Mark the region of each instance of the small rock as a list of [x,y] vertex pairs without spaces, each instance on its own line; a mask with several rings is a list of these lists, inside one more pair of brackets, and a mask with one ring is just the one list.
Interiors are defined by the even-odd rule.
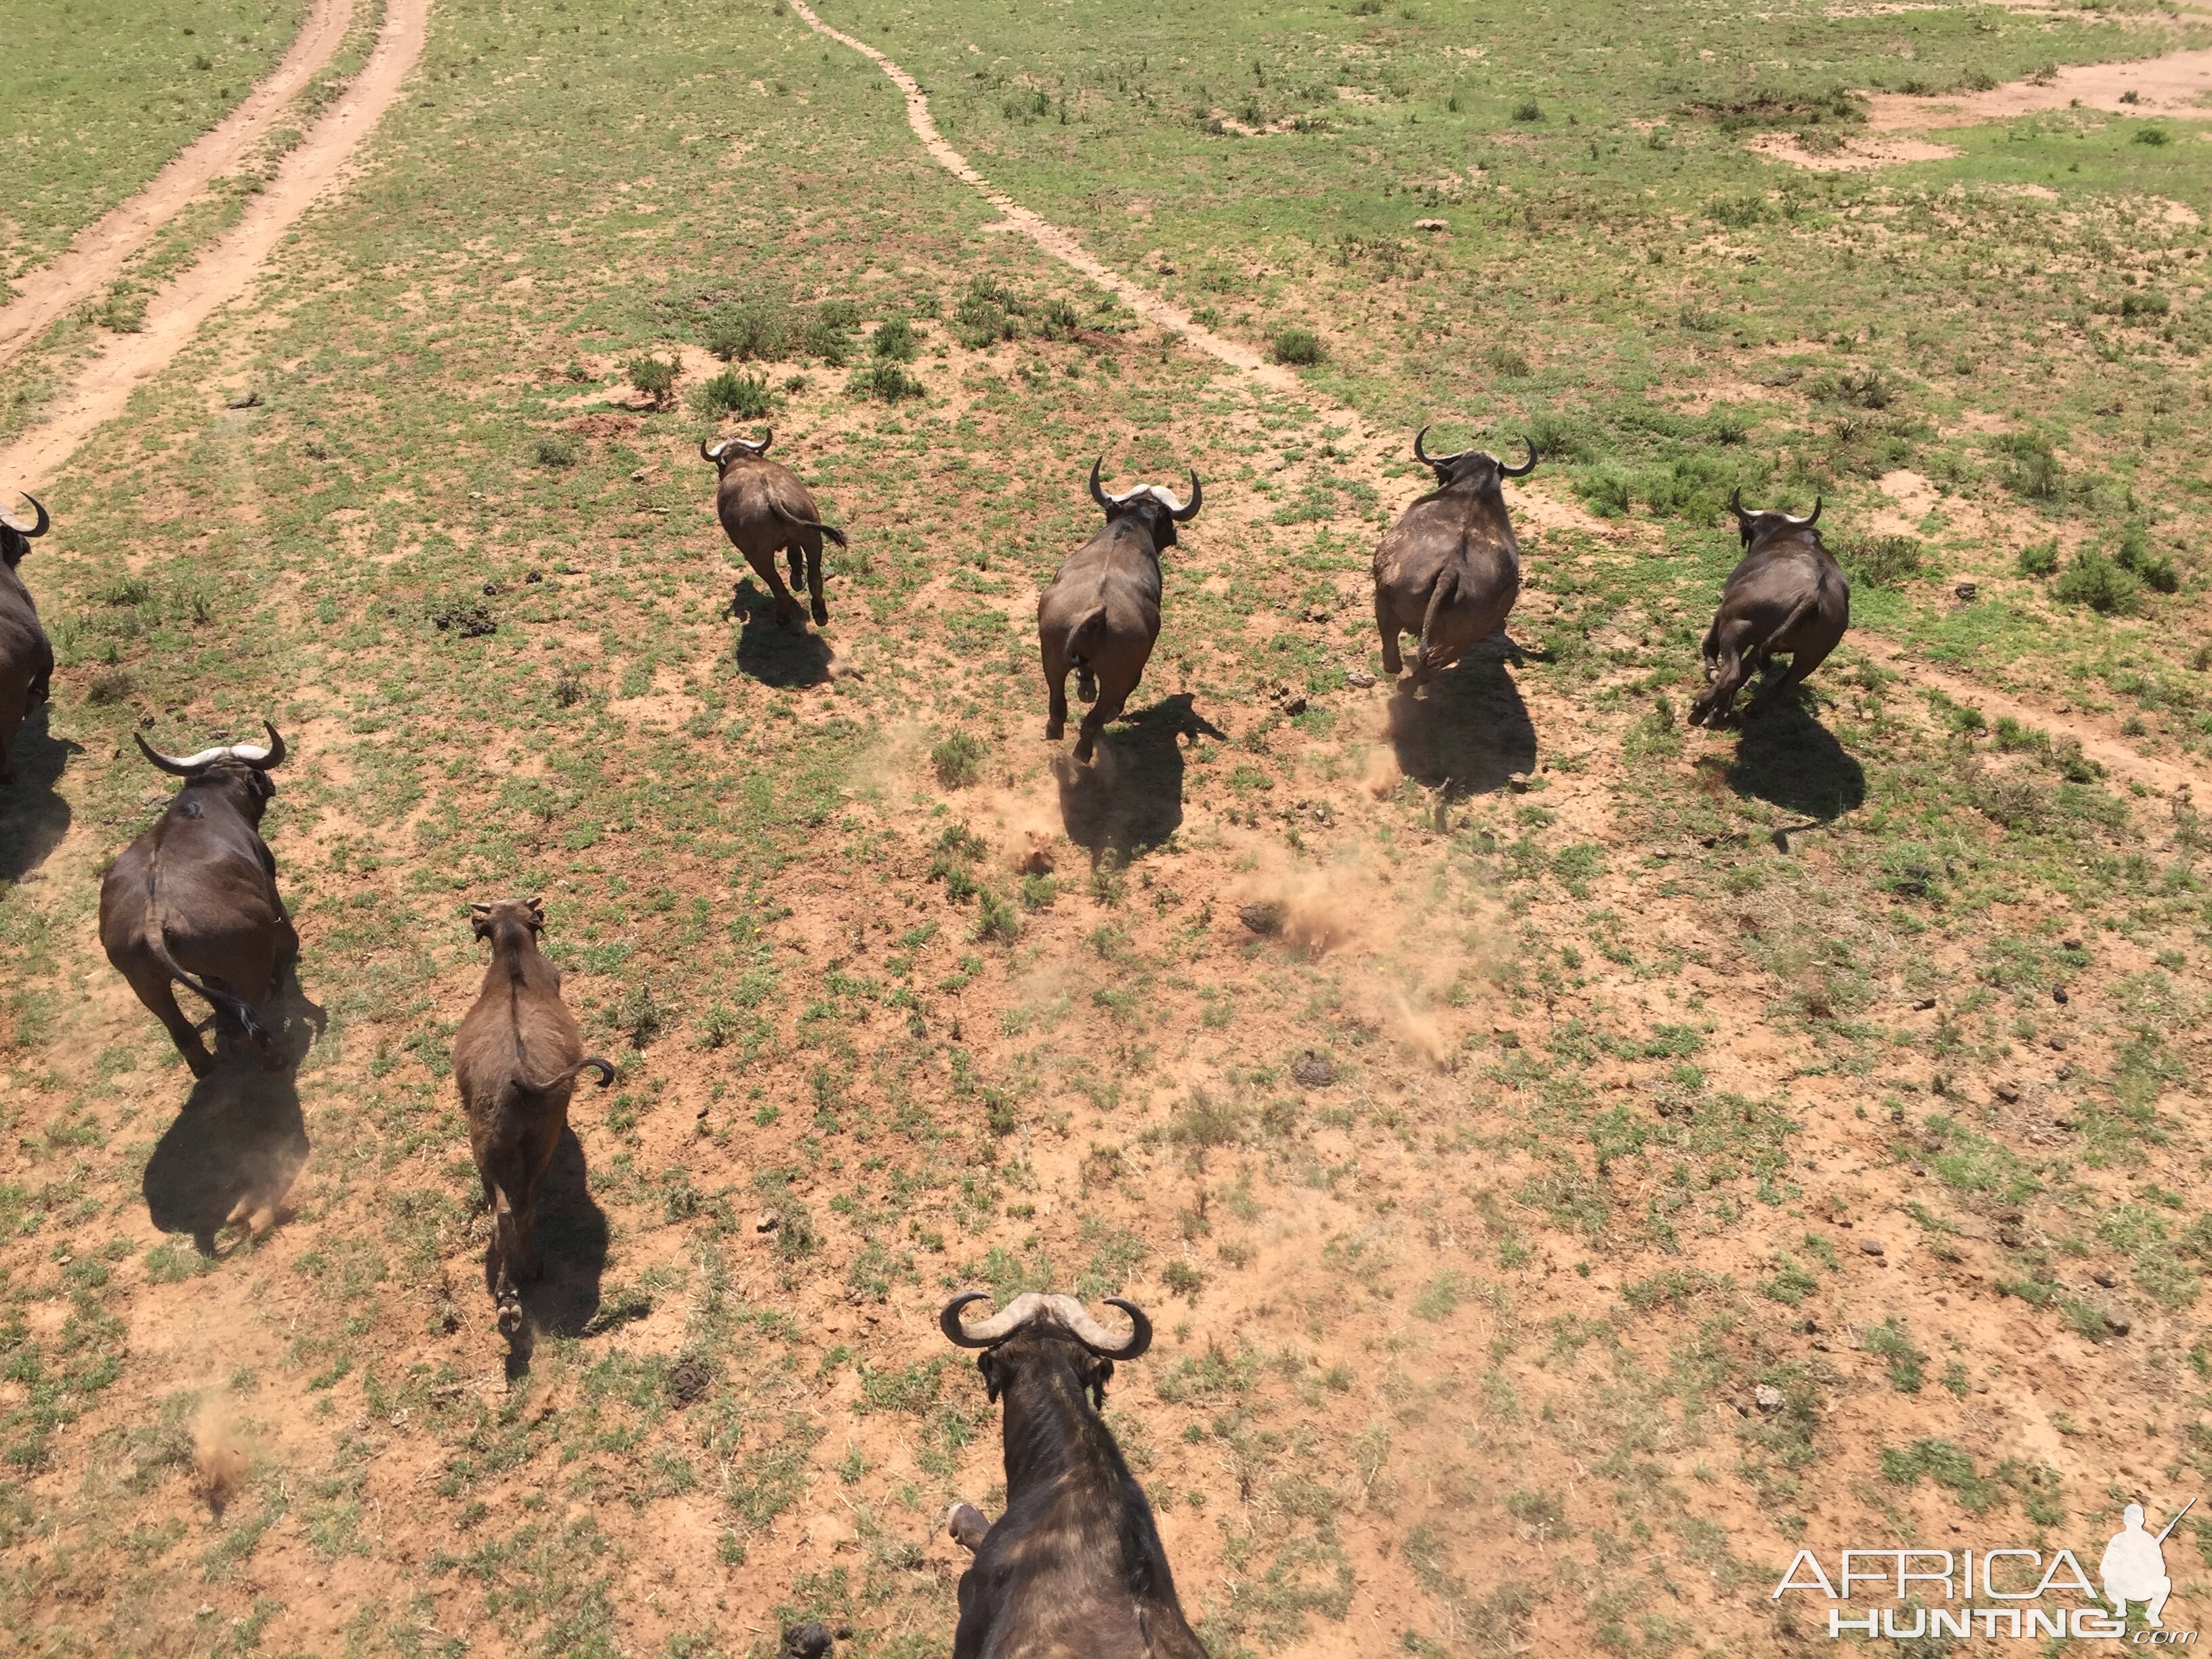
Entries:
[[646,469],[641,467],[633,471],[629,476],[630,481],[634,483],[640,483],[644,482],[647,476]]
[[1860,1241],[1859,1247],[1863,1253],[1874,1257],[1880,1257],[1885,1255],[1885,1246],[1878,1240],[1869,1238]]
[[1993,1085],[1993,1091],[1999,1099],[2009,1103],[2017,1102],[2021,1097],[2021,1091],[2017,1085],[2009,1081],[2000,1081]]
[[665,1387],[670,1399],[679,1407],[688,1406],[704,1395],[713,1382],[713,1369],[706,1361],[695,1355],[686,1355],[678,1358],[671,1366],[666,1376]]
[[1330,1059],[1312,1050],[1309,1050],[1291,1065],[1291,1074],[1296,1082],[1307,1088],[1324,1088],[1333,1085],[1337,1079],[1337,1071]]
[[524,579],[526,583],[532,584],[542,583],[544,579],[544,573],[539,569],[532,569],[526,573]]
[[484,583],[482,592],[488,597],[496,596],[501,590],[501,584],[495,580]]
[[1237,914],[1240,921],[1248,930],[1264,937],[1276,936],[1282,932],[1285,919],[1281,907],[1274,903],[1255,902],[1240,906]]
[[830,1631],[818,1621],[809,1621],[785,1632],[781,1650],[782,1659],[823,1659],[830,1650],[833,1640]]
[[1508,775],[1506,781],[1509,788],[1515,793],[1527,793],[1530,784],[1529,775],[1525,773],[1516,771]]
[[2126,1336],[2131,1330],[2131,1323],[2125,1319],[2107,1313],[2104,1317],[2105,1327],[2114,1336]]
[[1760,1384],[1754,1389],[1753,1400],[1758,1408],[1764,1413],[1771,1413],[1780,1410],[1785,1402],[1785,1398],[1781,1389],[1771,1384]]
[[260,406],[264,399],[258,391],[250,391],[240,397],[229,400],[227,404],[228,408],[234,410],[250,409]]
[[2053,1121],[2053,1127],[2057,1130],[2067,1133],[2074,1133],[2078,1127],[2075,1121],[2069,1117],[2060,1117]]
[[1418,230],[1431,232],[1442,232],[1449,229],[1449,222],[1446,219],[1433,217],[1417,218],[1413,222],[1413,228]]
[[2094,1281],[2101,1287],[2108,1289],[2114,1288],[2117,1282],[2113,1275],[2107,1272],[2100,1270],[2092,1274]]
[[1931,997],[1918,999],[1911,1006],[1916,1012],[1923,1012],[1934,1009],[1936,1005],[1936,1000]]
[[2051,990],[2051,996],[2054,1003],[2062,1006],[2066,1005],[2069,1000],[2068,993],[2063,986],[2054,986]]
[[1347,672],[1347,683],[1357,689],[1370,689],[1376,682],[1374,675],[1364,670],[1356,669]]
[[1972,581],[1962,581],[1954,586],[1954,595],[1960,602],[1972,602],[1976,599],[1978,591],[1976,583]]
[[2021,1249],[2025,1247],[2026,1242],[2024,1236],[2018,1228],[2008,1225],[2000,1227],[1997,1237],[2001,1244],[2010,1249]]
[[2053,1034],[2046,1038],[2046,1045],[2055,1052],[2064,1052],[2070,1045],[2070,1039],[2062,1034]]
[[758,1234],[765,1234],[774,1231],[779,1224],[779,1218],[775,1212],[763,1210],[757,1215],[754,1224],[755,1231]]
[[2069,951],[2079,951],[2083,948],[2083,941],[2078,938],[2069,938],[2062,941],[2062,948]]

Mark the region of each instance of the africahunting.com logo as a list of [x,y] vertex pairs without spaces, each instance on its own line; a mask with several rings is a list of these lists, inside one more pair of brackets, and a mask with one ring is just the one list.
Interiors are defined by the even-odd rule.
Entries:
[[2072,1551],[2006,1547],[1958,1552],[1919,1548],[1847,1549],[1840,1552],[1833,1577],[1814,1551],[1800,1549],[1769,1599],[1803,1595],[1826,1598],[1827,1635],[1902,1641],[1924,1638],[2113,1639],[2143,1645],[2193,1645],[2197,1631],[2166,1628],[2163,1619],[2172,1589],[2162,1547],[2196,1500],[2192,1496],[2155,1535],[2146,1531],[2143,1507],[2130,1503],[2099,1561],[2098,1582],[2093,1584]]

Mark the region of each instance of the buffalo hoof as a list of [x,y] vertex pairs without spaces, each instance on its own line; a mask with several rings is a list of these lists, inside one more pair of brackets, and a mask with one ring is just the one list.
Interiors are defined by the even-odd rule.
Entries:
[[825,606],[814,608],[811,613],[814,623],[817,627],[826,627],[830,618]]
[[496,1317],[496,1326],[501,1335],[511,1341],[521,1334],[524,1325],[524,1315],[519,1299],[510,1298],[500,1302]]
[[1092,761],[1095,750],[1092,740],[1087,737],[1079,741],[1073,752],[1074,761],[1087,765]]
[[947,1516],[947,1532],[955,1541],[971,1553],[980,1548],[990,1524],[980,1510],[969,1504],[963,1503],[954,1505]]
[[1048,720],[1045,735],[1048,741],[1059,741],[1064,737],[1064,721],[1054,720]]

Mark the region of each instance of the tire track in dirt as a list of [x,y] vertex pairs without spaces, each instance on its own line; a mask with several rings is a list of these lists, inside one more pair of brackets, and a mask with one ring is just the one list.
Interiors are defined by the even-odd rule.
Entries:
[[126,260],[204,191],[212,180],[234,168],[275,126],[293,100],[331,60],[351,24],[355,0],[315,0],[281,62],[223,119],[173,157],[144,188],[76,234],[68,248],[50,264],[16,278],[17,296],[0,309],[0,367],[3,367],[34,343],[76,304],[95,295],[118,275]]
[[[1200,325],[1180,307],[1107,267],[1085,250],[1076,238],[994,187],[945,139],[934,124],[926,95],[915,78],[881,51],[823,21],[804,0],[789,0],[793,12],[814,31],[860,53],[875,64],[904,94],[908,125],[933,159],[973,189],[1046,252],[1111,292],[1147,321],[1182,337],[1208,356],[1279,392],[1297,396],[1328,416],[1367,434],[1370,429],[1365,417],[1322,394],[1285,368],[1267,362],[1251,349]],[[1965,681],[1911,659],[1899,645],[1859,629],[1856,642],[1887,671],[1953,697],[2078,739],[2085,754],[2112,770],[2171,793],[2202,781],[2191,768],[2142,756],[2094,726],[2074,723],[2051,712],[2037,710],[1978,682]],[[1604,534],[1602,523],[1575,507],[1524,487],[1516,510],[1526,507],[1528,520],[1547,527],[1571,527]],[[2179,74],[2196,73],[2196,58],[2205,54],[2180,54]],[[2139,71],[2144,64],[2100,66]]]
[[0,477],[12,488],[38,488],[98,427],[122,412],[135,388],[162,369],[216,312],[242,292],[288,231],[323,193],[343,182],[356,150],[398,95],[426,41],[430,0],[388,0],[384,23],[368,61],[346,93],[282,164],[275,179],[252,200],[238,224],[153,297],[141,332],[114,337],[102,354],[85,363],[56,401],[57,412],[0,453]]

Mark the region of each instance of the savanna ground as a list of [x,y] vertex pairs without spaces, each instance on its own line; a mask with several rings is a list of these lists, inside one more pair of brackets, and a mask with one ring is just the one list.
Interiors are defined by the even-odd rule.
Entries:
[[[2206,529],[2208,111],[2083,105],[1921,135],[1911,161],[1869,167],[1869,101],[2003,88],[2212,41],[2191,10],[1690,5],[826,5],[821,15],[919,76],[947,138],[994,182],[1211,328],[1298,362],[1302,392],[1270,392],[1069,277],[922,153],[882,74],[779,5],[439,0],[414,88],[259,283],[49,485],[58,528],[24,565],[64,663],[0,811],[1,1640],[24,1654],[759,1654],[803,1611],[846,1625],[859,1655],[944,1649],[958,1569],[945,1504],[997,1502],[997,1417],[933,1314],[961,1285],[1135,1296],[1162,1334],[1109,1394],[1109,1416],[1158,1508],[1186,1605],[1218,1654],[1511,1652],[1562,1639],[1625,1654],[1820,1650],[1826,1631],[1766,1594],[1796,1547],[2023,1544],[2096,1555],[2131,1497],[2161,1516],[2212,1475],[2206,834],[2189,789],[2212,771]],[[94,943],[98,874],[167,796],[130,734],[191,750],[268,715],[294,745],[266,830],[306,942],[281,1073],[233,1063],[197,1087]],[[534,891],[612,1091],[581,1093],[555,1176],[533,1352],[505,1364],[447,1048],[482,971],[465,901]],[[1510,634],[1410,702],[1378,684],[1365,562],[1379,530],[1422,486],[1407,440],[1431,418],[1443,445],[1535,439],[1546,463],[1515,491],[1528,582]],[[1206,478],[1137,713],[1079,774],[1043,744],[1030,607],[1094,517],[1082,476],[1101,450],[1114,480]],[[1736,487],[1822,519],[1854,576],[1856,632],[1796,708],[1740,732],[1684,729]],[[760,419],[849,533],[823,635],[780,633],[749,577],[734,606],[699,439]],[[148,154],[130,176],[57,189],[15,278],[160,164],[126,87],[82,67],[85,126]],[[16,379],[10,426],[128,313],[60,325]],[[2166,1549],[2185,1626],[2212,1583],[2212,1522],[2191,1518]],[[265,65],[299,9],[232,9]]]

